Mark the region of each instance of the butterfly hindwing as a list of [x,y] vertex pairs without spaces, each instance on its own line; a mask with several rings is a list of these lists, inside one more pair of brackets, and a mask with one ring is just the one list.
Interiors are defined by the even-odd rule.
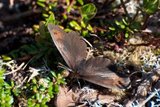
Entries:
[[119,76],[114,72],[109,69],[110,64],[111,66],[111,61],[109,59],[98,57],[94,58],[91,58],[88,60],[82,63],[78,70],[79,70],[79,76],[80,78],[95,84],[108,88],[122,89],[125,88],[126,85],[127,87],[130,81],[129,78],[124,78]]

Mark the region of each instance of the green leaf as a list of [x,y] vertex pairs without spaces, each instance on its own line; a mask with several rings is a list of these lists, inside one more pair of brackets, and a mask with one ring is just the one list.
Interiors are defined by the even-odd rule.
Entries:
[[57,78],[57,76],[55,72],[53,71],[51,71],[52,76],[56,78]]
[[46,29],[45,31],[46,27],[44,23],[44,22],[41,21],[39,25],[39,28],[40,36],[43,40],[44,39],[46,35]]
[[84,37],[88,35],[88,30],[84,30],[83,29],[82,34]]
[[116,20],[115,22],[117,26],[118,25],[121,29],[125,29],[125,24],[124,26],[123,22],[120,22]]
[[127,31],[125,34],[125,38],[128,38],[129,37],[129,33]]
[[126,30],[131,33],[134,33],[134,31],[128,27],[127,26]]
[[37,2],[38,5],[44,8],[45,7],[45,3],[39,2]]
[[68,14],[71,10],[73,8],[71,7],[73,6],[68,6],[67,9]]
[[87,29],[91,32],[93,32],[93,29],[91,25],[89,24],[88,23]]
[[71,21],[69,24],[70,26],[79,31],[82,29],[80,25],[75,21]]
[[46,25],[48,25],[48,23],[52,23],[55,24],[55,17],[53,13],[54,12],[50,12],[50,16],[46,19]]
[[67,19],[68,18],[66,14],[63,14],[63,17],[66,21]]
[[83,0],[77,0],[78,3],[82,5],[84,4]]
[[122,24],[120,25],[121,29],[125,29],[125,25]]
[[43,13],[42,16],[48,18],[49,15],[45,13]]
[[56,93],[60,92],[59,91],[59,85],[54,85],[53,87],[53,91]]
[[66,0],[66,4],[69,5],[70,5],[70,0]]
[[120,22],[116,20],[116,22],[115,20],[116,25],[120,25]]
[[129,25],[128,24],[124,18],[122,20],[125,25]]
[[90,4],[87,4],[83,6],[82,6],[81,10],[81,14],[82,18],[84,21],[88,21],[92,19],[96,14],[97,13],[97,9],[95,5],[92,3],[88,3]]
[[115,28],[113,27],[109,27],[109,30],[115,31]]
[[11,57],[4,55],[2,55],[2,59],[5,61],[7,61],[11,60]]
[[151,14],[155,13],[158,9],[158,6],[160,1],[158,0],[143,0],[143,9],[147,14]]
[[83,19],[81,22],[81,26],[84,28],[86,28],[86,23],[84,23]]

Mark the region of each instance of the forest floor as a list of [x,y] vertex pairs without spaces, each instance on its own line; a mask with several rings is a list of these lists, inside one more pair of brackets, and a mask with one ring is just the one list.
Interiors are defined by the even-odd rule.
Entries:
[[[103,43],[102,43],[105,49],[99,49],[101,43],[93,41],[98,37],[89,38],[85,38],[97,49],[92,53],[96,56],[102,56],[111,60],[116,64],[116,68],[118,72],[122,72],[127,75],[130,79],[131,83],[127,90],[117,90],[107,89],[103,87],[81,80],[69,83],[70,78],[66,78],[67,85],[59,85],[59,91],[55,98],[51,100],[48,104],[50,106],[54,104],[59,107],[69,106],[94,107],[99,107],[103,106],[116,107],[122,106],[131,107],[136,107],[136,105],[140,105],[138,107],[146,106],[151,107],[151,103],[155,102],[154,105],[160,105],[160,41],[160,12],[159,10],[149,17],[145,28],[139,32],[134,33],[132,37],[125,39],[123,38],[124,36],[115,37],[114,40],[107,40],[101,37]],[[24,56],[17,54],[20,48],[25,45],[29,45],[37,43],[36,36],[40,34],[35,31],[34,26],[38,26],[43,19],[42,14],[43,10],[36,5],[36,0],[15,0],[14,3],[4,0],[0,0],[0,55],[13,55],[14,50],[18,50],[16,54],[17,58],[13,58],[16,62],[13,68],[8,66],[7,70],[14,73],[7,74],[7,80],[13,80],[17,86],[24,85],[24,81],[27,82],[26,77],[30,80],[36,76],[37,76],[35,66],[36,65],[36,68],[40,68],[43,66],[37,66],[40,63],[28,65],[24,70],[23,68],[25,67],[24,63],[26,64],[33,58],[34,54],[29,55],[25,53]],[[95,21],[99,20],[103,20],[103,10],[97,16],[96,20],[92,20],[91,23],[98,23]],[[119,19],[115,14],[113,15],[107,16],[108,15],[113,13],[106,13],[108,20]],[[21,101],[19,97],[14,105],[25,105],[26,101]],[[62,59],[56,59],[58,62],[54,62],[53,69],[57,70],[57,65]],[[105,28],[95,27],[94,31],[102,30]],[[116,14],[121,14],[121,7]],[[33,73],[28,76],[28,71]],[[16,70],[21,72],[12,72],[16,69]],[[58,54],[58,58],[62,57]],[[13,66],[14,61],[10,66]],[[68,22],[64,22],[64,24]],[[21,98],[26,100],[25,98]]]

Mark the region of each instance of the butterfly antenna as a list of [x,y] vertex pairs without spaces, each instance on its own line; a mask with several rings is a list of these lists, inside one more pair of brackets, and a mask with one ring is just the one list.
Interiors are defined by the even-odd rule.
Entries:
[[93,47],[90,42],[83,37],[82,38],[92,49]]
[[90,34],[90,35],[95,37],[99,39],[100,41],[104,41],[102,39],[95,34]]
[[89,57],[92,56],[93,51],[93,47],[89,41],[82,37],[82,38],[90,47],[88,50],[88,51],[86,59],[87,59],[91,58]]
[[66,66],[60,63],[58,63],[58,67],[66,70],[70,72],[72,72],[72,70]]

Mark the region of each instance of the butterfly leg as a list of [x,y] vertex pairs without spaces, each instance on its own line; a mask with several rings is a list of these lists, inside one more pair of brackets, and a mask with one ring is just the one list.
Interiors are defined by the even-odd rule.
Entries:
[[93,49],[89,48],[88,49],[86,60],[90,58],[92,55],[93,57]]

